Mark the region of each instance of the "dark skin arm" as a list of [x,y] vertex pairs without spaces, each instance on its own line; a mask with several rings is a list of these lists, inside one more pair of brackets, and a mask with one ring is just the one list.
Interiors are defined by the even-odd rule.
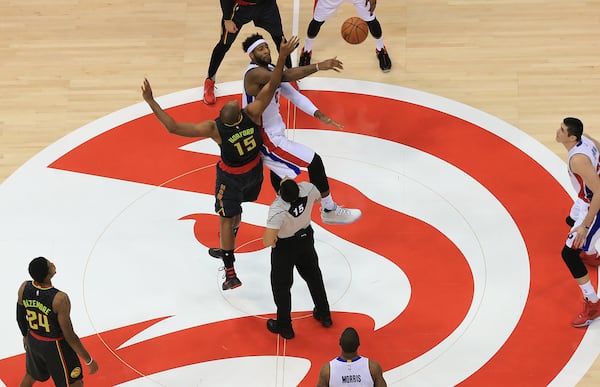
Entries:
[[374,387],[387,387],[387,384],[383,377],[383,373],[382,368],[378,362],[372,359],[369,359],[369,368],[372,378],[374,382]]
[[[267,68],[260,66],[247,72],[244,78],[244,88],[247,94],[257,97],[260,92],[269,81],[273,72]],[[297,80],[316,72],[316,65],[309,65],[288,69],[283,72],[282,81],[289,80]],[[335,58],[332,58],[319,63],[319,70],[326,70],[332,69],[338,73],[343,67],[341,62]],[[334,126],[341,129],[343,125],[337,122],[323,113],[319,109],[314,113],[314,117],[318,119],[325,124]],[[286,76],[289,73],[294,75],[292,77]]]
[[369,9],[370,15],[373,15],[373,13],[375,10],[377,2],[377,0],[365,0],[365,7],[368,3],[369,5]]
[[328,387],[329,385],[330,371],[330,365],[328,361],[327,363],[323,364],[323,365],[320,370],[319,377],[317,384],[317,387]]
[[87,351],[74,331],[70,316],[71,306],[70,301],[66,293],[62,292],[58,292],[55,297],[52,304],[52,308],[57,315],[59,324],[63,333],[65,339],[71,347],[86,364],[92,362],[88,365],[91,375],[98,371],[98,365],[96,362]]
[[314,73],[318,71],[333,70],[336,72],[341,72],[343,69],[343,63],[335,57],[334,57],[315,64],[305,65],[307,66],[294,67],[285,71],[284,74],[283,81],[296,81]]
[[[26,281],[22,283],[18,291],[18,299],[17,303],[20,305],[23,305],[23,295],[24,289],[27,283],[27,281]],[[23,343],[25,349],[27,347],[26,338],[28,336],[24,336],[23,339]]]
[[[339,73],[343,68],[343,63],[336,58],[331,58],[316,64],[312,64],[288,69],[283,72],[282,81],[289,82],[299,80],[317,72],[317,64],[319,70],[333,70]],[[260,66],[247,72],[244,81],[244,88],[247,94],[254,96],[257,96],[262,87],[268,82],[271,76],[271,71],[264,67]]]
[[147,79],[145,79],[141,88],[143,97],[150,107],[155,115],[164,126],[171,133],[186,137],[201,137],[210,138],[219,144],[221,144],[221,138],[217,129],[216,122],[213,120],[207,120],[200,123],[178,123],[167,113],[163,110],[159,104],[155,101],[150,83]]

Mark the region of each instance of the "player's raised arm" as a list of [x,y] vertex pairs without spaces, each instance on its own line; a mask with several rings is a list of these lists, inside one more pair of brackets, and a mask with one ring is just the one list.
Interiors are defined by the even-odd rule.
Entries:
[[186,137],[201,137],[212,138],[215,142],[220,143],[221,140],[214,120],[207,120],[200,123],[181,123],[177,122],[166,112],[162,108],[156,101],[153,96],[153,92],[149,80],[145,79],[141,87],[143,99],[144,99],[152,110],[154,114],[168,131],[171,133]]
[[263,86],[255,98],[254,101],[246,106],[246,112],[254,122],[260,122],[260,117],[271,101],[275,93],[281,82],[284,71],[283,70],[287,56],[297,48],[299,44],[299,41],[297,37],[293,36],[289,41],[285,41],[281,43],[278,59],[275,69],[271,73],[270,80]]

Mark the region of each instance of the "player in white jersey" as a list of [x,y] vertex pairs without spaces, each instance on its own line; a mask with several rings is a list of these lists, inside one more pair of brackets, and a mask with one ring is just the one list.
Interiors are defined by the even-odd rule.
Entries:
[[353,327],[348,327],[342,333],[340,337],[339,343],[342,350],[340,356],[323,365],[320,371],[317,387],[384,387],[388,385],[384,379],[381,365],[375,360],[360,356],[358,353],[358,349],[360,342],[357,331]]
[[583,136],[583,123],[577,118],[567,117],[562,122],[556,133],[556,141],[562,144],[568,150],[568,171],[574,188],[578,195],[577,210],[572,212],[574,223],[567,238],[561,254],[564,261],[581,290],[584,298],[584,308],[571,324],[575,327],[585,327],[600,315],[600,300],[590,280],[587,269],[580,255],[582,251],[591,251],[589,246],[595,244],[600,230],[600,219],[596,216],[600,210],[600,177],[598,173],[599,165],[599,153],[597,143],[588,137]]
[[375,11],[377,0],[315,0],[315,4],[312,18],[307,29],[307,37],[299,59],[299,66],[307,65],[311,63],[312,49],[312,45],[318,34],[322,25],[335,14],[341,5],[346,2],[353,4],[359,17],[367,23],[369,30],[375,41],[375,50],[380,68],[383,72],[390,72],[392,64],[383,40],[383,34],[381,25],[376,16]]
[[265,231],[263,237],[264,245],[271,247],[271,268],[270,279],[274,301],[277,307],[277,318],[267,320],[267,329],[273,333],[277,333],[286,339],[292,339],[295,335],[292,327],[291,312],[291,289],[293,282],[294,266],[305,281],[314,303],[313,317],[328,329],[332,324],[329,305],[318,260],[318,256],[314,246],[313,230],[311,226],[311,214],[313,205],[321,199],[318,190],[313,184],[306,182],[297,183],[291,179],[287,178],[282,181],[278,195],[270,207]]
[[[572,228],[576,222],[580,217],[584,217],[587,213],[590,201],[585,190],[577,179],[569,169],[569,175],[574,188],[578,194],[571,208],[567,222]],[[597,242],[600,237],[600,233],[595,233],[591,239],[583,247],[580,256],[585,264],[589,266],[600,266],[600,259],[596,247]],[[580,153],[586,154],[591,159],[598,158],[597,152],[598,146],[592,139],[582,135],[581,140],[581,144],[572,148],[569,152],[569,159],[573,154]]]
[[[263,161],[271,171],[271,179],[274,189],[278,190],[281,180],[287,176],[294,178],[300,174],[303,167],[308,170],[310,180],[318,189],[322,196],[321,209],[321,216],[324,223],[331,224],[349,224],[359,219],[362,214],[360,210],[343,208],[335,203],[330,192],[328,180],[321,158],[315,151],[304,145],[288,139],[285,132],[286,128],[280,113],[279,99],[281,93],[301,110],[325,123],[340,128],[344,127],[324,114],[306,97],[285,81],[295,81],[321,70],[329,70],[340,71],[343,65],[336,57],[313,65],[293,68],[285,70],[283,81],[268,107],[262,115],[264,129],[266,134],[263,147]],[[270,78],[271,68],[271,59],[270,52],[267,42],[258,34],[253,34],[243,42],[243,48],[249,55],[252,61],[244,73],[244,89],[242,105],[250,103]]]

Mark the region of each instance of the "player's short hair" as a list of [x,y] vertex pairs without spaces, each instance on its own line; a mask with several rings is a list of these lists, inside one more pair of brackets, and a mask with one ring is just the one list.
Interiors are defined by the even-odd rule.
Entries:
[[239,105],[234,103],[236,101],[230,101],[221,108],[219,116],[222,122],[228,125],[232,125],[238,122],[240,115],[240,109]]
[[258,33],[255,33],[246,38],[242,43],[242,48],[244,52],[247,52],[248,48],[255,42],[261,39],[264,39],[263,36]]
[[568,135],[576,136],[578,142],[579,141],[580,141],[583,133],[584,127],[582,121],[577,118],[571,117],[566,117],[568,118],[564,118],[563,122],[567,128],[567,131]]
[[343,351],[348,353],[352,353],[356,352],[360,344],[359,336],[356,330],[351,327],[347,327],[342,333],[340,337],[339,343]]
[[29,265],[28,270],[31,276],[35,281],[40,283],[44,281],[47,276],[49,272],[49,267],[48,260],[43,257],[37,257],[32,260]]
[[289,203],[293,203],[298,199],[299,195],[299,188],[296,182],[292,179],[286,179],[281,183],[279,192],[282,199]]

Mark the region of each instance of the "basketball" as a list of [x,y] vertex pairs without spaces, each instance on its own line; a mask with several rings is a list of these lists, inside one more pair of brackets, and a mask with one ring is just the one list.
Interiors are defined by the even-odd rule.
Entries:
[[367,38],[369,31],[367,23],[359,17],[350,17],[343,22],[341,29],[341,35],[345,41],[351,44],[360,44]]

